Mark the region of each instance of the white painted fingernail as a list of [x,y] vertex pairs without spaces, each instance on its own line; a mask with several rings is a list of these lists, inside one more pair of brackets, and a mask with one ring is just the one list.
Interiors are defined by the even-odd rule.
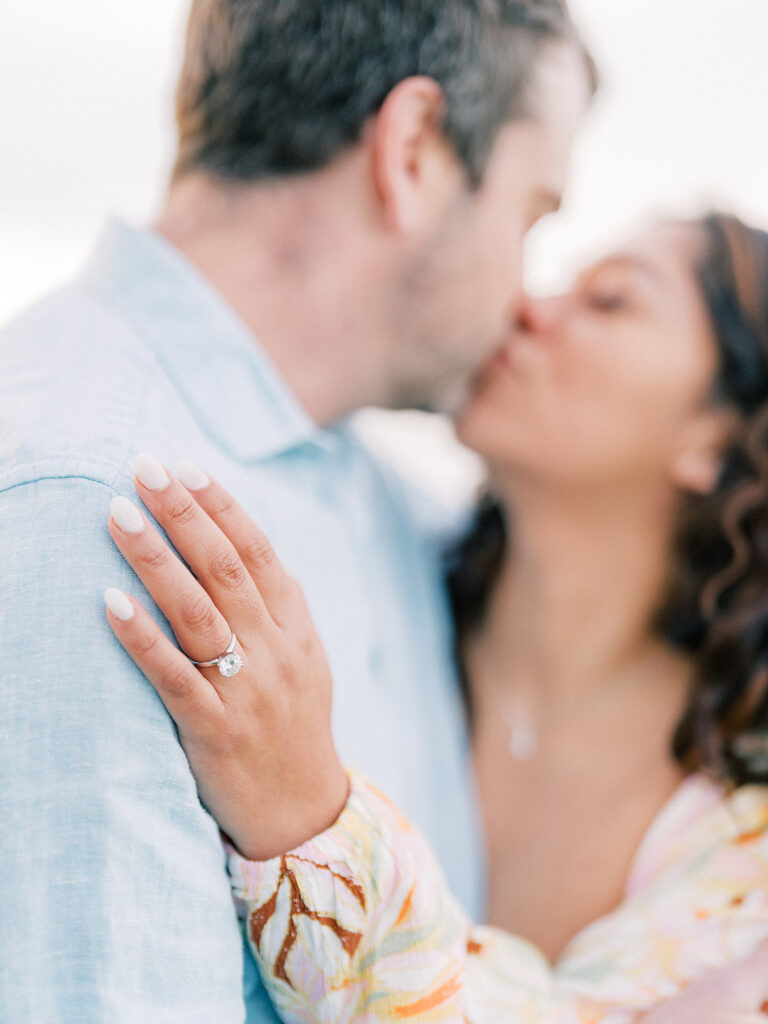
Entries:
[[146,488],[153,491],[162,491],[167,487],[170,481],[164,468],[157,459],[146,453],[141,453],[135,457],[133,465],[134,473]]
[[189,460],[183,460],[176,466],[176,475],[179,481],[190,491],[198,491],[207,488],[211,483],[210,479],[200,467],[195,463]]
[[110,509],[112,519],[123,532],[134,535],[143,531],[145,523],[137,507],[128,499],[122,496],[117,496],[111,500]]
[[110,588],[105,591],[104,598],[108,609],[116,618],[122,621],[128,621],[132,619],[135,613],[135,609],[132,603],[124,592],[115,588]]

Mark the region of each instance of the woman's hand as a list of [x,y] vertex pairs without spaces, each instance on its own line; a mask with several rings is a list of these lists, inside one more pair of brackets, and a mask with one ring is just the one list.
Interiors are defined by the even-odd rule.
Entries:
[[[155,688],[175,722],[205,805],[245,858],[262,861],[293,848],[331,826],[342,810],[348,797],[348,780],[333,746],[330,725],[332,686],[326,655],[313,626],[299,585],[284,571],[265,536],[227,493],[191,463],[179,468],[186,487],[148,455],[135,460],[136,492],[171,540],[183,563],[141,512],[125,498],[113,499],[109,527],[111,536],[170,623],[181,649],[176,648],[138,601],[116,590],[107,591],[108,619],[120,642]],[[189,660],[210,661],[226,651],[234,631],[244,667],[229,679],[216,667],[198,668]]]

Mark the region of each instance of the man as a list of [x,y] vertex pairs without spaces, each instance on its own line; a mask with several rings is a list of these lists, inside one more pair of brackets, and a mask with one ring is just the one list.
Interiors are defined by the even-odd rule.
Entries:
[[258,521],[306,592],[335,673],[335,735],[339,752],[385,788],[430,837],[458,896],[477,915],[482,871],[475,835],[463,731],[438,566],[409,515],[404,497],[361,448],[343,418],[360,406],[448,406],[479,361],[501,343],[518,298],[523,236],[533,222],[559,205],[570,145],[592,90],[591,66],[559,0],[424,0],[414,4],[381,0],[195,0],[178,98],[179,152],[173,181],[154,233],[109,227],[79,280],[8,326],[0,343],[0,605],[5,677],[0,704],[0,798],[3,814],[0,963],[0,1019],[8,1023],[219,1024],[272,1019],[250,960],[243,957],[217,829],[197,800],[194,781],[164,708],[113,639],[103,619],[101,591],[120,584],[148,600],[107,538],[109,499],[132,493],[132,456],[147,448],[171,465],[188,455],[227,485]]

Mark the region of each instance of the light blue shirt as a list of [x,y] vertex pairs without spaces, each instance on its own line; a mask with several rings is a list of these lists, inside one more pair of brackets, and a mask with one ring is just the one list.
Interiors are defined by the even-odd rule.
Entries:
[[270,537],[288,570],[302,582],[334,671],[334,734],[341,757],[386,790],[431,840],[455,893],[475,917],[480,916],[482,879],[464,725],[451,657],[451,636],[437,550],[415,526],[408,493],[359,444],[349,424],[321,430],[306,416],[248,330],[195,269],[159,237],[114,223],[106,230],[81,278],[23,314],[0,333],[0,993],[0,1021],[7,1024],[230,1024],[273,1020],[233,907],[217,826],[203,808],[171,720],[153,690],[119,646],[105,620],[102,593],[111,584],[129,590],[160,615],[107,534],[108,504],[116,493],[133,497],[131,458],[144,449],[171,465],[191,457],[231,490]]

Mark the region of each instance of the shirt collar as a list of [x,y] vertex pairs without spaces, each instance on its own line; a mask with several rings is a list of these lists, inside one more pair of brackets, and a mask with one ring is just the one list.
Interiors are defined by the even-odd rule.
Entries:
[[150,349],[214,441],[240,461],[261,460],[307,444],[331,450],[337,443],[335,434],[318,426],[302,407],[254,336],[207,280],[179,251],[153,231],[132,228],[118,221],[110,221],[103,230],[79,281],[120,315]]

